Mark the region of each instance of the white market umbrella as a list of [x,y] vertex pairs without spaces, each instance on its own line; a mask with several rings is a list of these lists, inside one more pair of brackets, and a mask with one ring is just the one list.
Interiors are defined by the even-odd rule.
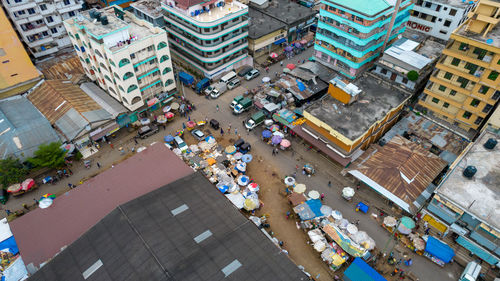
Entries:
[[238,184],[242,186],[246,186],[249,182],[249,177],[244,175],[242,175],[238,177],[237,182]]
[[332,217],[336,220],[341,220],[343,217],[341,212],[337,210],[333,210],[335,211],[332,211]]
[[249,191],[254,192],[258,192],[260,189],[258,184],[254,182],[252,184],[251,182],[248,186]]
[[319,192],[315,190],[312,190],[308,192],[308,197],[312,199],[319,199],[320,195],[320,193]]
[[324,241],[320,240],[319,240],[314,243],[314,248],[317,252],[321,252],[325,250],[326,249],[326,245]]
[[284,134],[283,133],[279,131],[275,131],[274,133],[273,131],[273,136],[278,136],[283,139],[284,138]]
[[354,196],[355,192],[353,188],[349,187],[344,187],[342,191],[343,196],[346,197],[350,198]]
[[265,76],[267,77],[263,77],[262,79],[262,83],[266,83],[270,81],[271,79],[272,78]]
[[245,172],[246,170],[246,164],[245,162],[241,162],[236,165],[236,169],[241,172]]
[[138,148],[137,151],[138,153],[143,151],[147,148],[146,147],[142,146]]
[[396,225],[397,224],[397,220],[393,217],[392,216],[388,216],[384,218],[383,223],[385,225],[389,227],[392,227]]
[[353,234],[357,233],[358,232],[358,228],[353,224],[348,224],[346,228],[347,232],[352,235]]
[[297,184],[294,188],[294,192],[299,193],[304,193],[306,190],[306,185],[304,184]]
[[243,208],[244,207],[244,203],[245,199],[241,193],[229,193],[231,194],[226,194],[226,196],[231,202],[232,203],[239,209]]
[[324,205],[322,207],[321,205],[320,211],[323,215],[327,216],[331,214],[333,210],[330,206]]
[[286,177],[284,180],[285,185],[289,186],[293,186],[295,183],[295,178],[291,177]]
[[45,198],[39,201],[39,207],[43,209],[50,207],[53,203],[53,199],[51,198]]
[[339,227],[342,229],[344,229],[349,225],[349,221],[347,219],[343,218],[344,219],[341,219],[339,223]]

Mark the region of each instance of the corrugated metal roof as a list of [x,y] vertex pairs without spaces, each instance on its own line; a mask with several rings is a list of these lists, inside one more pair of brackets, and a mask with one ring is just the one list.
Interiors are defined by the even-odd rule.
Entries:
[[22,159],[33,156],[34,151],[36,151],[41,144],[59,141],[59,137],[46,119],[25,97],[19,96],[14,96],[0,101],[0,157],[3,159],[10,155]]
[[433,61],[430,59],[424,56],[413,51],[406,50],[401,48],[397,46],[392,46],[383,53],[390,56],[391,56],[420,70]]
[[81,89],[98,104],[108,112],[115,118],[122,113],[125,113],[129,111],[125,107],[95,84],[95,83],[88,82],[80,85],[80,89]]
[[364,154],[355,161],[349,170],[352,171],[357,171],[384,188],[400,199],[407,203],[411,209],[412,204],[437,176],[447,164],[444,160],[426,150],[418,144],[410,141],[400,136],[395,136],[391,141],[382,147],[374,145],[369,148]]
[[82,117],[74,108],[71,108],[53,124],[69,139],[67,140],[72,140],[78,136],[89,124],[87,120]]

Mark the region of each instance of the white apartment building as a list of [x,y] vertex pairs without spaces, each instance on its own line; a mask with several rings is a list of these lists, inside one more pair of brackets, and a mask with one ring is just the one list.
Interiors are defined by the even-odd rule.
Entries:
[[113,6],[98,10],[94,9],[82,12],[75,17],[63,22],[76,51],[88,76],[128,109],[132,111],[141,107],[148,101],[172,92],[176,89],[166,31],[136,17],[118,6]]
[[213,78],[244,64],[252,64],[252,58],[247,55],[248,19],[248,7],[236,1],[224,0],[205,1],[201,0],[167,0],[161,3],[164,10],[166,24],[165,27],[168,32],[172,53],[208,78]]
[[71,17],[75,16],[82,6],[83,0],[2,0],[2,3],[18,32],[21,36],[21,40],[25,42],[28,47],[30,53],[36,58],[42,58],[49,55],[53,55],[61,49],[72,44],[64,28],[62,21]]
[[468,12],[472,10],[479,1],[480,0],[417,0],[413,9],[409,20],[406,27],[446,41],[450,38],[451,33],[463,22],[467,19]]

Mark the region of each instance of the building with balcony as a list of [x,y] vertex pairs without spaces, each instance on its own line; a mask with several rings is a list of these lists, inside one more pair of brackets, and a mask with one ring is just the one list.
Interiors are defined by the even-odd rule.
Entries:
[[172,53],[185,68],[190,69],[208,78],[213,78],[219,76],[228,71],[235,69],[244,64],[252,64],[252,58],[248,56],[247,51],[248,44],[247,40],[248,34],[248,7],[236,1],[222,0],[204,2],[200,0],[167,0],[161,3],[165,13],[166,29],[168,33]]
[[[434,68],[433,68],[445,45],[431,39],[432,37],[421,34],[415,34],[413,31],[409,33],[405,32],[402,38],[397,40],[391,47],[385,50],[381,58],[375,62],[375,67],[372,72],[397,85],[415,94],[421,92]],[[413,34],[425,39],[418,41],[411,40],[407,38],[414,38]]]
[[77,17],[66,20],[64,24],[85,71],[86,75],[117,100],[130,110],[135,110],[141,107],[148,101],[160,96],[172,94],[176,88],[174,78],[167,35],[165,30],[154,26],[117,6],[97,10],[93,9],[82,13]]
[[471,1],[451,0],[417,0],[413,9],[409,20],[407,23],[407,28],[447,41],[450,37],[451,33],[462,23],[467,19],[467,15],[475,6],[480,0]]
[[500,67],[500,29],[498,24],[500,12],[500,1],[481,1],[463,24],[453,32],[447,45],[437,63],[436,68],[418,102],[418,109],[423,113],[450,127],[454,127],[457,132],[461,132],[467,139],[472,139],[497,104],[500,97],[499,77]]
[[315,45],[315,56],[318,62],[341,73],[352,80],[373,64],[374,60],[389,46],[396,40],[398,35],[404,31],[413,5],[412,1],[408,0],[377,0],[368,2],[360,0],[323,0],[321,6]]
[[500,258],[500,202],[497,198],[500,198],[500,168],[498,161],[500,154],[500,146],[495,144],[500,141],[500,135],[498,131],[486,129],[475,142],[470,144],[467,148],[451,166],[451,171],[443,180],[436,190],[434,197],[426,208],[427,215],[432,216],[432,219],[428,220],[431,226],[443,232],[445,236],[453,238],[460,247],[456,249],[457,257],[463,256],[466,264],[467,259],[472,260],[479,258],[490,267],[496,266],[497,275]]
[[2,0],[2,3],[19,34],[21,35],[21,39],[26,45],[31,55],[36,59],[41,59],[49,56],[53,56],[63,48],[71,46],[71,42],[64,28],[62,21],[76,15],[82,6],[83,0],[57,0],[53,1],[43,0]]
[[0,69],[0,98],[3,98],[18,94],[21,94],[33,87],[41,78],[41,73],[36,69],[22,45],[16,33],[3,10],[0,8],[0,25],[2,28],[0,31],[0,56],[1,60]]

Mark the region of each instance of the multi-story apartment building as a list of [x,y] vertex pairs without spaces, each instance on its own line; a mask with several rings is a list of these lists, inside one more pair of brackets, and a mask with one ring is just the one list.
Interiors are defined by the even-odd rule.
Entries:
[[410,18],[410,11],[413,6],[412,1],[408,0],[388,1],[383,0],[363,1],[341,0],[323,0],[316,34],[315,53],[316,60],[328,67],[338,71],[347,77],[353,79],[372,64],[375,59],[382,53],[386,46],[390,46],[397,36],[405,30],[406,21]]
[[480,0],[471,1],[453,0],[417,0],[413,9],[409,20],[406,27],[437,38],[447,41],[454,30],[467,19],[467,15],[475,6]]
[[145,102],[166,93],[172,92],[175,88],[174,78],[166,30],[153,26],[149,23],[139,19],[130,13],[116,6],[98,10],[93,9],[83,12],[76,17],[66,20],[64,24],[88,77],[95,81],[113,97],[130,110],[135,110],[143,106]]
[[244,64],[253,64],[247,53],[248,44],[247,40],[248,32],[248,7],[236,1],[224,0],[218,0],[205,2],[201,0],[167,0],[161,3],[165,13],[166,28],[171,46],[172,54],[207,78],[213,78]]
[[22,41],[24,41],[33,57],[40,58],[55,54],[62,48],[70,46],[71,42],[64,28],[62,21],[75,16],[82,6],[82,0],[56,0],[52,1],[44,0],[2,0],[2,3],[8,13],[18,32],[21,36]]
[[447,46],[438,62],[429,82],[420,98],[418,103],[421,111],[441,121],[454,125],[458,131],[462,131],[465,137],[472,138],[477,130],[484,122],[500,98],[499,78],[500,66],[500,30],[498,25],[500,12],[500,2],[484,0],[480,2],[469,16],[469,19],[453,32]]
[[0,56],[1,60],[0,69],[0,98],[4,98],[10,96],[23,93],[31,88],[42,78],[42,75],[34,66],[18,38],[16,33],[3,10],[0,8],[0,26],[2,27],[0,31]]
[[[431,227],[445,235],[445,240],[449,237],[453,239],[458,247],[454,251],[458,254],[455,259],[463,264],[478,258],[484,261],[485,268],[490,268],[498,273],[498,266],[500,262],[500,209],[499,192],[500,179],[498,175],[500,171],[498,160],[500,156],[500,148],[498,144],[500,137],[499,131],[487,128],[478,138],[475,142],[470,144],[467,148],[455,161],[450,167],[451,171],[442,181],[436,190],[433,198],[424,211],[424,220],[428,221]],[[431,220],[426,216],[432,216]]]

